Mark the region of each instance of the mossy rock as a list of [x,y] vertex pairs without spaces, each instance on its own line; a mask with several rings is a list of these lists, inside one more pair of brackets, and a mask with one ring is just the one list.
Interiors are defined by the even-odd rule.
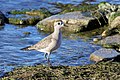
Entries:
[[41,17],[42,19],[48,17],[52,15],[53,14],[49,12],[51,11],[49,11],[45,8],[42,8],[38,10],[26,11],[26,14],[31,15],[35,16],[33,15],[37,16],[36,15]]
[[[97,19],[90,15],[92,14],[89,12],[84,12],[76,11],[74,12],[69,12],[64,14],[60,14],[54,15],[44,19],[37,23],[37,25],[36,25],[39,30],[45,31],[49,31],[49,32],[53,31],[53,23],[57,20],[61,20],[59,19],[63,20],[63,21],[68,27],[63,29],[63,31],[65,31],[73,33],[78,33],[82,31],[87,31],[95,29],[100,27],[101,26]],[[104,24],[103,22],[102,24]]]
[[118,6],[116,5],[111,4],[107,2],[102,2],[98,4],[98,6],[99,10],[100,10],[105,13],[117,12],[116,11],[118,10]]
[[102,35],[103,37],[113,35],[117,33],[119,33],[120,35],[120,16],[117,16],[110,24],[106,30],[104,31],[103,31]]
[[37,23],[40,19],[39,17],[35,16],[36,17],[32,16],[33,17],[25,15],[20,15],[20,17],[17,17],[13,16],[15,17],[10,17],[8,18],[9,22],[9,23],[19,25],[33,25]]
[[63,11],[59,12],[63,14],[64,13],[78,11],[85,12],[89,11],[93,11],[97,9],[98,8],[96,4],[92,5],[94,4],[81,4],[77,5],[69,4],[56,3],[53,5],[56,5],[56,7],[61,9]]
[[13,10],[9,12],[7,13],[9,13],[8,17],[9,23],[15,24],[28,25],[33,25],[37,23],[39,21],[45,18],[50,16],[51,14],[47,9],[43,8],[42,8],[38,10]]
[[4,14],[0,11],[0,25],[4,25],[7,21],[7,19]]
[[98,79],[105,80],[114,80],[112,79],[118,80],[120,79],[120,75],[119,73],[120,67],[120,63],[118,62],[101,62],[97,64],[93,64],[84,66],[53,66],[51,67],[40,65],[29,67],[18,68],[13,71],[6,73],[4,77],[0,79],[3,80],[8,80],[13,79],[22,80],[20,79],[25,80],[39,80],[37,79],[44,80],[53,80],[51,79],[59,80],[57,79],[62,80],[67,80],[65,79],[70,80],[93,80],[91,79],[100,80]]
[[20,14],[27,14],[25,13],[31,10],[25,9],[21,10],[12,10],[9,12],[7,13],[15,15]]

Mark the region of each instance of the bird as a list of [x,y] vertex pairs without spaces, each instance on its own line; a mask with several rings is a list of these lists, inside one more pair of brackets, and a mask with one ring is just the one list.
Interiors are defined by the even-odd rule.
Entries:
[[62,20],[56,20],[54,23],[54,29],[53,33],[52,33],[38,42],[36,44],[20,49],[23,50],[36,50],[44,53],[45,58],[48,60],[49,60],[50,56],[50,55],[52,52],[60,47],[62,39],[62,33],[61,29],[64,27],[67,27]]

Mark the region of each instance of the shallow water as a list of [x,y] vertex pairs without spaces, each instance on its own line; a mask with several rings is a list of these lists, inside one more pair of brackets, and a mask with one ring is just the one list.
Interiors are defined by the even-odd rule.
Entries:
[[[32,66],[36,64],[42,64],[47,65],[47,62],[44,57],[44,54],[40,52],[36,51],[23,51],[19,49],[26,47],[32,45],[36,43],[40,40],[48,35],[42,32],[38,32],[35,26],[29,26],[24,28],[20,28],[20,26],[10,25],[11,24],[6,24],[0,31],[0,72],[1,74],[5,72],[7,72],[11,70],[15,67],[24,66]],[[93,45],[87,42],[84,42],[81,38],[71,39],[70,37],[65,36],[63,39],[61,47],[50,56],[52,65],[66,65],[73,66],[84,65],[94,63],[90,61],[89,58],[90,53],[91,53],[100,48],[99,46]],[[32,34],[28,35],[25,35],[24,32],[29,32]]]

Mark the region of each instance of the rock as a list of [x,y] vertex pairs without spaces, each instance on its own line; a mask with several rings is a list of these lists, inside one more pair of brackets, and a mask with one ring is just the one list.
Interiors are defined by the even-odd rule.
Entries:
[[23,14],[24,15],[9,15],[9,18],[8,19],[10,24],[23,25],[33,25],[37,23],[40,19],[38,16],[31,16]]
[[120,16],[120,11],[116,11],[118,12],[112,12],[106,15],[107,16],[109,25],[110,25],[115,18],[119,16]]
[[99,10],[102,10],[108,12],[112,12],[117,11],[118,8],[117,5],[114,5],[106,2],[102,2],[99,4],[98,5]]
[[47,31],[51,31],[49,32],[53,31],[53,25],[54,21],[59,20],[59,19],[63,20],[64,23],[70,27],[64,28],[65,31],[76,33],[81,31],[94,29],[100,27],[100,25],[98,21],[97,19],[96,21],[96,19],[92,17],[90,12],[86,12],[82,13],[82,12],[77,11],[75,12],[71,12],[63,14],[59,15],[61,14],[55,15],[54,15],[43,20],[38,23],[36,24],[38,25],[36,25],[39,30]]
[[108,36],[114,33],[120,33],[120,16],[119,16],[115,18],[111,23],[108,29],[105,30],[102,34],[102,36]]
[[93,42],[97,42],[101,39],[98,38],[93,38]]
[[0,80],[114,80],[112,79],[117,80],[119,80],[120,78],[120,70],[119,72],[120,68],[120,62],[100,62],[96,64],[92,64],[83,66],[55,66],[49,67],[45,65],[44,66],[42,65],[28,66],[16,68],[12,71],[8,72],[2,77],[1,76]]
[[18,24],[23,25],[34,25],[38,23],[38,21],[39,21],[51,15],[51,14],[47,9],[43,8],[42,8],[38,10],[13,10],[9,12],[8,13],[8,17],[7,15],[9,22],[9,23],[14,24],[20,25]]
[[67,4],[57,3],[53,3],[53,6],[54,4],[56,8],[61,9],[61,12],[59,12],[63,14],[64,13],[70,12],[79,11],[84,12],[93,11],[99,8],[97,6],[96,4],[87,4],[85,3],[76,5],[72,4]]
[[90,59],[93,61],[98,62],[103,60],[104,59],[108,59],[111,58],[109,59],[114,58],[119,55],[120,55],[120,53],[119,53],[116,51],[112,49],[108,49],[102,48],[94,52],[90,55]]
[[0,25],[4,25],[5,21],[6,23],[6,18],[4,14],[0,11]]
[[110,36],[103,39],[98,42],[98,44],[102,45],[104,47],[109,48],[113,48],[119,51],[120,47],[120,34],[115,35],[111,36]]

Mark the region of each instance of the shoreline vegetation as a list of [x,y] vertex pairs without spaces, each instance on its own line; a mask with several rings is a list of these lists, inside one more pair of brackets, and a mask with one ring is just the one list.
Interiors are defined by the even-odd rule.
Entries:
[[[64,80],[113,80],[120,80],[120,53],[120,26],[120,5],[113,5],[106,2],[100,2],[102,3],[92,5],[90,4],[82,4],[76,5],[68,4],[54,3],[56,9],[54,12],[50,12],[50,11],[44,8],[42,8],[38,10],[13,10],[9,12],[7,12],[7,16],[0,12],[0,25],[4,25],[5,23],[17,25],[36,25],[39,31],[40,30],[46,32],[51,32],[54,30],[49,26],[53,25],[53,22],[58,19],[62,19],[66,24],[70,26],[68,29],[64,29],[63,31],[69,31],[69,34],[73,33],[77,35],[84,35],[90,37],[98,36],[99,34],[99,37],[93,39],[93,43],[96,44],[103,46],[103,49],[101,49],[102,53],[98,51],[91,53],[93,62],[94,61],[98,63],[82,66],[52,66],[50,67],[42,65],[31,66],[27,66],[19,68],[17,68],[10,72],[6,73],[5,74],[1,79],[2,80],[59,80],[57,79]],[[26,34],[30,34],[29,31],[28,33],[24,33]],[[107,50],[104,52],[105,48]],[[108,48],[110,48],[110,50],[107,49]],[[45,25],[48,24],[50,25]],[[111,55],[113,56],[108,56]]]

